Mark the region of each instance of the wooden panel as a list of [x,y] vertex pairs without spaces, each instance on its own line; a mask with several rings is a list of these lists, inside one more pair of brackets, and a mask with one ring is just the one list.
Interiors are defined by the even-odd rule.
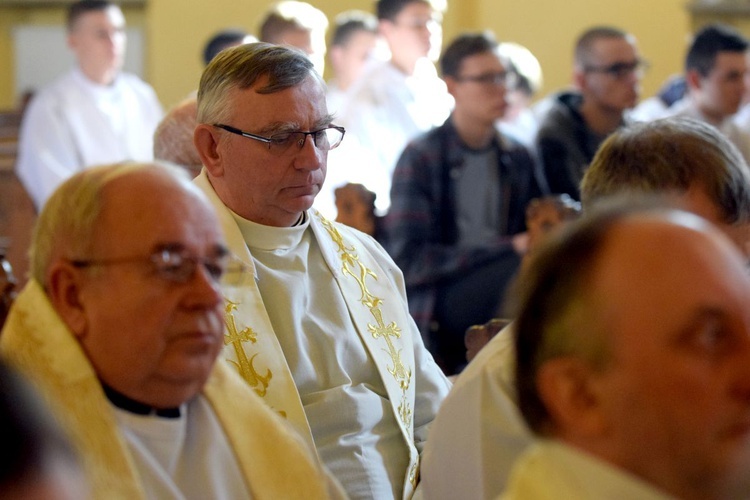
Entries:
[[12,267],[20,287],[26,282],[28,270],[28,252],[33,226],[36,216],[32,201],[15,175],[13,169],[17,152],[18,128],[20,124],[21,114],[15,111],[0,112],[0,236],[7,247],[6,257]]

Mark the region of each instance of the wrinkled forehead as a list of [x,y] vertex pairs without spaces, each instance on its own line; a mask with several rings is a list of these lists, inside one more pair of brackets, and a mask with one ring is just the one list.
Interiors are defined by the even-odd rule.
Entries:
[[620,331],[635,332],[642,330],[651,334],[673,331],[695,311],[750,301],[750,284],[746,275],[743,257],[729,239],[707,221],[693,214],[680,211],[672,211],[659,215],[637,215],[618,223],[609,231],[595,265],[590,290],[597,303],[596,310],[606,327],[616,328]]
[[204,245],[224,244],[217,216],[203,194],[192,183],[161,172],[136,172],[113,180],[102,189],[100,215],[97,221],[95,240],[98,246],[116,250],[120,254],[143,252],[148,251],[157,242],[170,241],[196,247],[197,252]]

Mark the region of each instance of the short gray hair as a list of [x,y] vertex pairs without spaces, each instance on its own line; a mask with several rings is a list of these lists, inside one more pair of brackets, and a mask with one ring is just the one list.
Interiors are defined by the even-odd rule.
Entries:
[[255,90],[260,94],[271,94],[298,85],[311,76],[323,82],[313,68],[313,64],[304,53],[294,48],[259,42],[237,46],[223,51],[205,68],[200,81],[198,93],[198,122],[210,124],[224,121],[229,112],[230,96],[235,89],[246,89],[254,86],[258,81],[267,76],[268,80],[264,86]]

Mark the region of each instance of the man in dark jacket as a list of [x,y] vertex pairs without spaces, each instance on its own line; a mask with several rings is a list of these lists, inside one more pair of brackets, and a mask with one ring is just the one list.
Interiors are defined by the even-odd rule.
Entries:
[[624,112],[636,105],[639,95],[639,83],[644,63],[639,57],[633,36],[613,27],[596,27],[588,30],[579,37],[575,50],[575,66],[573,76],[576,90],[556,95],[551,108],[542,119],[537,136],[536,143],[551,193],[568,194],[576,200],[580,200],[579,185],[584,173],[604,139],[623,124]]
[[495,124],[507,109],[506,92],[514,78],[497,51],[497,43],[487,34],[461,35],[447,48],[440,61],[443,77],[455,101],[455,109],[447,121],[414,141],[404,150],[394,172],[391,194],[391,207],[385,222],[386,245],[405,276],[411,312],[435,358],[447,374],[457,373],[465,363],[464,332],[468,326],[485,322],[494,316],[506,286],[517,270],[526,245],[525,210],[527,202],[546,191],[546,185],[527,149],[498,132]]

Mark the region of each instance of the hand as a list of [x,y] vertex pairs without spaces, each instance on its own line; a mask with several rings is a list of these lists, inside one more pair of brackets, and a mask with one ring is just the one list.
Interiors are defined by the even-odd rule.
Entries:
[[337,210],[337,214],[336,221],[347,225],[372,236],[375,234],[375,206],[374,204],[376,195],[360,184],[348,183],[343,186],[335,189],[335,202]]

